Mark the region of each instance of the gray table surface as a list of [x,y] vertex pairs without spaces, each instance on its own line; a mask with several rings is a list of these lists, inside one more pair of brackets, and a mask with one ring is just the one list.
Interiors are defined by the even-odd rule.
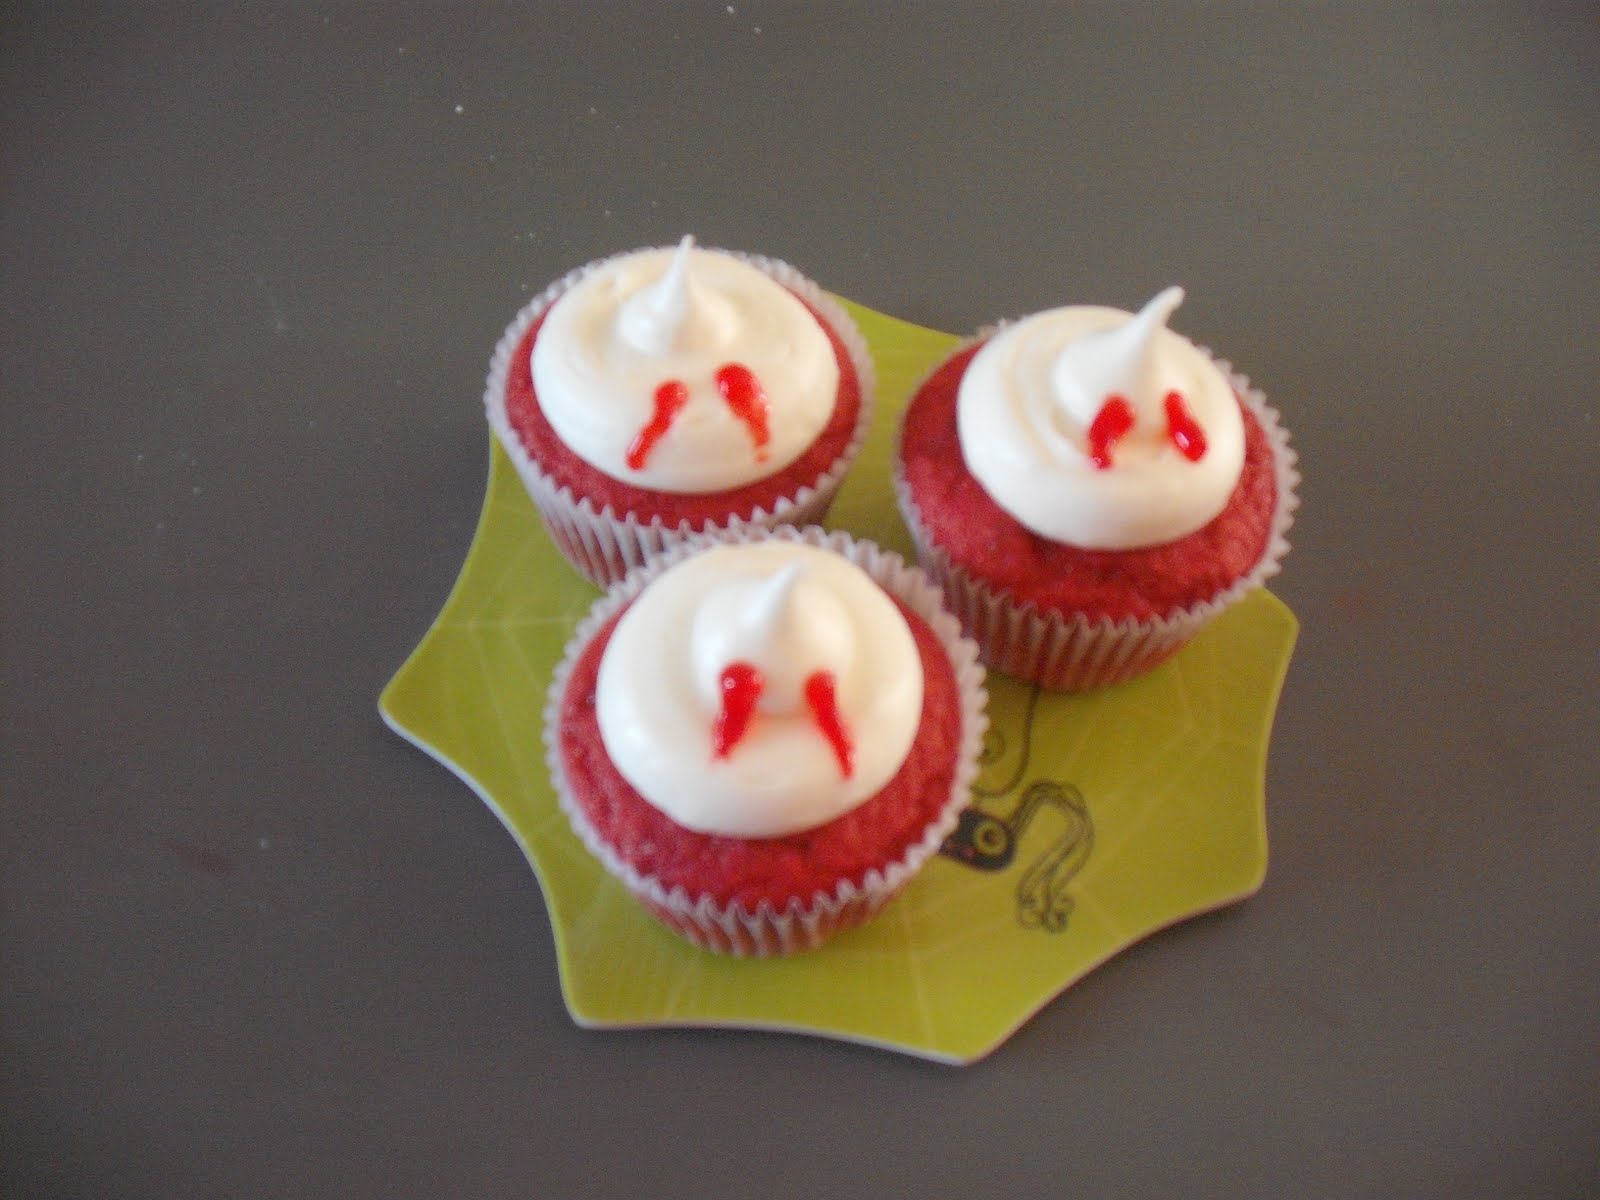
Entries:
[[[1600,1194],[1600,975],[1596,723],[1599,22],[1582,6],[734,4],[6,6],[0,22],[3,741],[4,902],[0,917],[0,1192],[9,1197],[1092,1195],[1572,1196]],[[565,1015],[540,888],[509,836],[461,784],[379,725],[374,698],[445,599],[482,501],[486,439],[478,400],[489,349],[520,302],[572,265],[683,234],[792,260],[836,292],[952,332],[1071,300],[1134,304],[1171,280],[1190,289],[1180,326],[1238,361],[1283,409],[1306,467],[1295,549],[1276,588],[1304,622],[1269,756],[1271,874],[1259,897],[1142,942],[1060,997],[984,1064],[959,1070],[807,1037],[726,1032],[584,1033]]]

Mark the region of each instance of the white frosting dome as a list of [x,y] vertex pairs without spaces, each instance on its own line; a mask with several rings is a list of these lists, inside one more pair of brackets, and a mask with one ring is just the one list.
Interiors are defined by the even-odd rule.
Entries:
[[[603,654],[597,685],[597,714],[602,743],[619,771],[646,800],[685,827],[707,833],[744,837],[773,837],[813,828],[855,808],[886,785],[905,761],[921,721],[923,668],[913,636],[895,604],[864,571],[836,554],[793,542],[713,547],[670,568],[644,590],[620,619]],[[720,720],[729,707],[723,681],[730,668],[760,677],[754,706],[742,730]],[[826,711],[819,713],[814,696],[816,688],[829,693]],[[836,712],[837,724],[830,733],[829,712]]]
[[826,427],[836,403],[840,372],[831,343],[816,319],[796,296],[760,270],[726,253],[697,249],[687,237],[677,249],[648,250],[608,260],[592,270],[552,304],[531,350],[532,378],[540,407],[564,444],[603,473],[630,484],[673,493],[703,493],[732,489],[769,476],[795,461]]
[[1076,306],[1045,311],[1000,330],[974,357],[960,383],[957,408],[958,434],[967,468],[996,502],[1029,529],[1046,538],[1086,549],[1128,549],[1171,542],[1204,526],[1223,510],[1239,479],[1244,462],[1244,429],[1237,399],[1226,377],[1203,351],[1164,325],[1183,297],[1182,289],[1168,288],[1135,316],[1112,308]]

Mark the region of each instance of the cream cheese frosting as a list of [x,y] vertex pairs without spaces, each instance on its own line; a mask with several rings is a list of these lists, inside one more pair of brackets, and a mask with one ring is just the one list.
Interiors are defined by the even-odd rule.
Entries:
[[1184,293],[1174,286],[1157,295],[1137,314],[1096,306],[1069,306],[1040,313],[1003,328],[976,353],[960,383],[957,405],[958,436],[966,466],[998,505],[1039,536],[1086,549],[1129,549],[1174,541],[1204,526],[1222,511],[1238,482],[1244,462],[1244,428],[1239,403],[1226,377],[1205,352],[1165,326]]
[[704,493],[733,489],[779,472],[804,453],[828,423],[837,400],[839,369],[830,340],[801,300],[757,268],[727,253],[700,249],[687,237],[678,247],[626,254],[598,265],[552,304],[533,346],[530,366],[540,408],[566,446],[606,475],[637,486],[674,493]]
[[717,546],[671,567],[642,592],[619,620],[603,653],[595,701],[602,743],[619,772],[645,799],[681,825],[700,832],[741,837],[773,837],[813,828],[848,812],[883,788],[902,766],[920,725],[923,697],[922,661],[909,628],[893,601],[859,568],[837,555],[794,542]]

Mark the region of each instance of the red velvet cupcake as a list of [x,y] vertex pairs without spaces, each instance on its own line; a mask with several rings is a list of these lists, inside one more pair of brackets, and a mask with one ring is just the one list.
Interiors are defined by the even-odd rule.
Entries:
[[1218,613],[1276,572],[1287,547],[1298,476],[1286,432],[1259,390],[1163,325],[1183,294],[1169,288],[1136,316],[1101,307],[1056,309],[1006,327],[959,350],[921,385],[904,414],[896,460],[896,492],[923,565],[940,585],[988,667],[1058,690],[1083,690],[1134,677],[1171,657]]
[[688,238],[676,249],[641,250],[592,263],[560,280],[519,312],[495,350],[484,397],[489,423],[515,466],[555,543],[580,572],[604,587],[672,543],[699,532],[820,522],[861,445],[870,417],[874,379],[866,343],[844,310],[793,268],[774,260],[696,248]]
[[544,719],[547,760],[560,802],[585,846],[658,919],[701,947],[739,955],[774,955],[808,949],[867,919],[893,898],[939,847],[968,800],[986,720],[978,657],[921,571],[873,545],[813,527],[690,539],[610,589],[576,630],[551,686]]

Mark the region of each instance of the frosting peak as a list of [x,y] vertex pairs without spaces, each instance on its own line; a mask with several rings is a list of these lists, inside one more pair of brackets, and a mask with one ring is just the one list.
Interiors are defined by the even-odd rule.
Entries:
[[642,354],[663,355],[678,341],[693,307],[704,308],[704,296],[692,296],[689,269],[690,252],[693,247],[693,235],[685,235],[667,268],[657,282],[640,289],[621,303],[618,312],[618,332],[624,342]]
[[906,758],[921,720],[923,675],[915,640],[895,604],[862,570],[836,554],[797,543],[766,542],[713,548],[672,566],[646,588],[618,621],[602,658],[595,698],[602,742],[619,771],[647,801],[690,830],[741,837],[783,836],[822,824],[858,806],[891,780]]
[[818,671],[828,671],[838,678],[848,678],[856,657],[855,632],[848,613],[824,584],[807,579],[809,563],[796,559],[766,578],[751,577],[730,581],[705,596],[689,636],[698,689],[703,698],[712,699],[722,691],[721,677],[730,663],[743,662],[757,669],[763,681],[757,708],[764,713],[803,713],[805,680]]
[[[1184,298],[1183,288],[1174,286],[1163,290],[1127,322],[1081,335],[1066,344],[1052,368],[1051,379],[1062,408],[1083,427],[1091,424],[1109,397],[1119,394],[1131,403],[1137,416],[1148,415],[1151,397],[1161,395],[1161,362],[1155,339]],[[1159,411],[1160,399],[1155,400],[1155,411]]]
[[1165,325],[1185,296],[1180,287],[1159,292],[1137,315],[1108,308],[1077,306],[1048,310],[1001,329],[973,358],[960,383],[957,406],[958,433],[966,466],[998,505],[1039,536],[1087,549],[1128,549],[1174,541],[1204,526],[1221,511],[1239,480],[1244,458],[1243,420],[1231,385],[1209,356]]

